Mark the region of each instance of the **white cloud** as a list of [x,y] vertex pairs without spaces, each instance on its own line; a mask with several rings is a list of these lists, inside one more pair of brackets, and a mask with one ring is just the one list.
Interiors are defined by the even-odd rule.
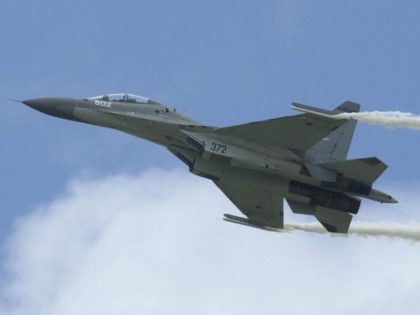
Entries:
[[[0,309],[3,314],[126,314],[299,314],[303,313],[318,314],[417,314],[420,303],[417,298],[420,287],[418,268],[420,260],[419,246],[402,240],[357,237],[340,238],[302,232],[288,233],[271,233],[224,222],[220,219],[224,212],[237,213],[233,206],[210,182],[190,175],[183,171],[150,170],[135,176],[115,176],[94,180],[75,180],[70,183],[66,192],[54,201],[41,206],[31,214],[20,219],[8,243],[7,260],[5,266],[9,277],[4,281]],[[419,201],[412,200],[404,205],[410,208]]]

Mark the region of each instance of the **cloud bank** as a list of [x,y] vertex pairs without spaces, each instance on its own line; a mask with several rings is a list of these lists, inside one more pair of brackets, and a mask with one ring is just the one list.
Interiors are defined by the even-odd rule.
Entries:
[[[419,245],[398,239],[350,237],[342,238],[297,231],[290,233],[271,233],[224,222],[221,217],[224,212],[237,213],[233,205],[209,182],[180,171],[150,170],[134,176],[121,175],[92,180],[73,180],[61,196],[40,206],[30,214],[17,221],[14,231],[7,242],[0,303],[1,314],[25,315],[110,314],[268,314],[418,314],[420,285],[419,268],[420,260]],[[415,198],[407,201],[404,207],[415,208],[418,202]]]

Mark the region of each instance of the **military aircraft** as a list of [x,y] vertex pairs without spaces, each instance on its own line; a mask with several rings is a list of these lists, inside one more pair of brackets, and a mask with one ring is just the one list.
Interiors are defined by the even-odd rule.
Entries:
[[358,213],[362,197],[383,203],[398,202],[389,195],[373,188],[372,185],[388,167],[376,157],[346,160],[357,122],[349,119],[336,119],[339,113],[360,111],[360,105],[347,101],[331,111],[292,102],[292,108],[303,113],[296,115],[220,128],[201,124],[179,113],[175,109],[145,97],[129,94],[108,94],[100,96],[80,99],[52,97],[31,99],[21,102],[32,108],[46,114],[70,120],[116,129],[153,142],[165,147],[189,167],[190,172],[213,181],[246,217],[239,217],[225,213],[224,220],[266,230],[275,230],[284,228],[284,216],[283,207],[285,198],[294,213],[312,215],[331,233],[347,233],[354,214]]

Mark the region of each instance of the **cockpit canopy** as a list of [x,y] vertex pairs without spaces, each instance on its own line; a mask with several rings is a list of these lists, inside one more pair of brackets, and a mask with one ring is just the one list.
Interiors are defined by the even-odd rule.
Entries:
[[153,101],[148,98],[132,94],[126,94],[120,93],[118,94],[107,94],[99,96],[97,96],[89,98],[89,99],[94,100],[99,100],[113,102],[137,103],[144,104],[157,104],[157,102]]

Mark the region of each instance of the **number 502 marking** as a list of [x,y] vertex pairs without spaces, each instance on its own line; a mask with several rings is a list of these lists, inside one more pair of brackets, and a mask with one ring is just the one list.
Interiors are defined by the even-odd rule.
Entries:
[[227,149],[227,147],[228,146],[224,145],[218,143],[212,142],[210,147],[211,151],[220,153],[225,154]]

